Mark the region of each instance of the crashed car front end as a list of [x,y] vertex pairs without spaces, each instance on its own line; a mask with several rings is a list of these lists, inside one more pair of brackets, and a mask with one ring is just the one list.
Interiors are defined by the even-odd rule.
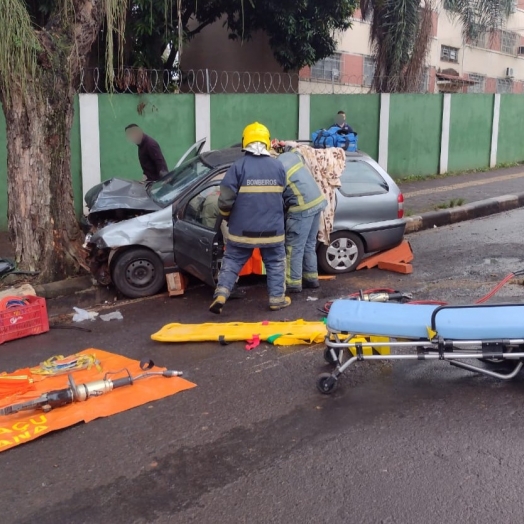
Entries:
[[146,247],[155,252],[164,263],[169,263],[173,259],[172,228],[172,216],[171,205],[163,209],[150,198],[144,185],[135,181],[116,179],[111,179],[95,187],[86,194],[85,200],[90,211],[85,224],[87,233],[83,247],[86,253],[86,261],[92,274],[101,285],[109,285],[112,280],[110,264],[115,254],[132,246]]
[[156,253],[166,267],[174,265],[173,244],[173,223],[171,206],[167,207],[156,212],[143,215],[120,222],[111,223],[99,229],[93,228],[93,231],[86,235],[84,247],[87,252],[87,261],[91,272],[100,284],[107,285],[111,283],[111,262],[114,255],[122,250],[131,246],[140,246],[145,247]]

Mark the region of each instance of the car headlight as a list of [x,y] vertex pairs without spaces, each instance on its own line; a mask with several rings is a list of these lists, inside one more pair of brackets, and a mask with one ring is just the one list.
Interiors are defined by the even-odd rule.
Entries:
[[90,243],[93,235],[90,233],[88,233],[85,237],[85,242],[84,240],[83,248],[87,248],[89,243]]

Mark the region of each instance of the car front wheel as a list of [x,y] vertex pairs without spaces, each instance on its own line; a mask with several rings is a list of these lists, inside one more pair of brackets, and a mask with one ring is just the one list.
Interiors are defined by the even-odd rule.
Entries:
[[342,231],[331,234],[329,246],[322,244],[318,250],[318,264],[323,271],[330,274],[344,273],[354,271],[364,255],[364,248],[362,240],[357,234],[347,231]]
[[120,254],[112,264],[112,280],[117,289],[124,295],[130,298],[140,298],[150,296],[156,294],[161,290],[165,283],[164,271],[162,262],[156,254],[148,249],[144,248],[131,248]]

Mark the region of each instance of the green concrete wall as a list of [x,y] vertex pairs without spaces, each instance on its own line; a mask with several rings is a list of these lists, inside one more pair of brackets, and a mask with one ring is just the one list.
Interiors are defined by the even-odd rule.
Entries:
[[[173,167],[177,160],[195,142],[195,96],[188,94],[130,95],[99,95],[99,118],[101,170],[101,180],[117,177],[140,179],[142,175],[135,146],[126,141],[123,128],[130,123],[137,123],[160,143],[169,167]],[[439,170],[443,95],[392,94],[390,100],[388,159],[388,171],[394,176],[435,174]],[[267,125],[275,138],[294,138],[298,137],[299,99],[298,95],[254,94],[223,94],[210,96],[211,148],[221,148],[240,142],[244,126],[257,120]],[[494,94],[453,94],[451,98],[451,107],[448,168],[450,172],[488,167],[490,156]],[[352,95],[310,95],[310,123],[311,131],[331,125],[340,109],[346,110],[349,122],[359,134],[359,147],[376,159],[378,155],[380,120],[380,94],[356,94]],[[524,161],[524,148],[521,143],[524,132],[524,95],[501,95],[501,102],[497,164]],[[76,213],[80,215],[83,204],[79,110],[77,96],[71,139],[71,166]],[[0,230],[5,230],[7,225],[7,158],[5,120],[0,110]]]
[[454,94],[451,98],[451,109],[448,166],[449,172],[489,167],[491,141],[494,95],[486,94]]
[[291,94],[217,94],[211,96],[211,125],[212,135],[211,148],[215,149],[227,147],[241,142],[242,133],[245,126],[256,121],[262,123],[268,127],[272,138],[293,139],[298,138],[298,96]]
[[4,115],[0,104],[0,231],[7,229],[7,151],[6,128],[6,124]]
[[497,148],[497,164],[520,162],[524,160],[524,97],[521,93],[517,95],[510,94],[501,96],[498,139]]
[[71,168],[73,191],[76,215],[80,218],[83,212],[83,199],[82,180],[81,157],[80,132],[80,125],[79,104],[78,97],[75,97],[74,106],[74,113],[73,124],[70,137],[71,147]]
[[329,127],[334,124],[338,111],[342,110],[346,112],[348,122],[358,134],[358,147],[376,160],[378,156],[380,105],[380,94],[354,94],[352,95],[311,95],[310,118],[310,127],[312,132],[318,129]]
[[439,168],[442,120],[443,95],[421,94],[392,94],[390,100],[389,141],[388,148],[388,173],[394,177],[400,177],[408,175],[429,175],[437,173]]
[[101,166],[101,179],[105,180],[115,177],[141,180],[142,173],[138,159],[137,147],[126,140],[123,129],[129,124],[134,123],[159,142],[169,168],[173,168],[180,157],[195,141],[195,123],[194,94],[178,94],[136,95],[126,94],[124,95],[99,95],[100,162]]

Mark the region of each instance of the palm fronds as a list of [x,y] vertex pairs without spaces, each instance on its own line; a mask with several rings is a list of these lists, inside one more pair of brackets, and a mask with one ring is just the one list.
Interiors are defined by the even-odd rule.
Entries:
[[[359,0],[363,19],[371,21],[370,38],[375,65],[373,88],[378,92],[404,92],[417,91],[423,76],[426,58],[430,47],[432,28],[432,15],[435,9],[435,0],[426,0],[421,7],[421,0]],[[494,35],[505,23],[513,8],[514,0],[446,0],[446,9],[450,18],[458,20],[461,26],[464,41],[469,42],[474,41],[484,34]]]

